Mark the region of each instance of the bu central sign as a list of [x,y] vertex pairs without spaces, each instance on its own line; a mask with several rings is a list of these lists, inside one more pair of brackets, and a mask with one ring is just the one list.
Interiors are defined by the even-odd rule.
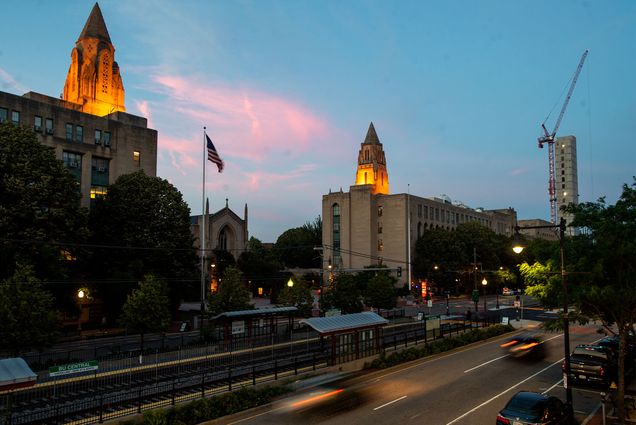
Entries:
[[77,363],[57,366],[49,367],[49,376],[58,376],[89,371],[98,370],[98,360],[92,360],[90,361]]

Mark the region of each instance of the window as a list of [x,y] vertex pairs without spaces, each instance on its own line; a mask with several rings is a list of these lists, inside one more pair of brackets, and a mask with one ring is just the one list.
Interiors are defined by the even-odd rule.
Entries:
[[140,163],[140,152],[138,151],[134,151],[133,154],[133,158],[134,162]]
[[39,132],[43,131],[42,130],[42,117],[36,115],[34,118],[34,131]]
[[46,134],[53,134],[53,120],[50,118],[46,118],[45,121],[45,130]]
[[91,184],[94,186],[108,186],[109,182],[109,164],[108,159],[103,158],[93,157],[91,160]]
[[383,214],[383,208],[382,206],[378,206],[378,215],[380,218]]
[[76,153],[72,152],[64,151],[63,154],[63,163],[68,169],[78,182],[81,181],[82,158],[81,154]]
[[103,186],[92,186],[90,192],[90,207],[93,208],[96,201],[96,200],[105,198],[107,194],[107,187]]
[[100,144],[101,140],[101,130],[97,130],[96,128],[94,135],[95,133],[95,139],[94,137],[95,144]]
[[76,125],[76,141],[80,143],[84,142],[83,141],[83,127],[78,125],[77,127]]
[[378,242],[378,251],[383,251],[383,244],[382,239],[379,239]]
[[67,141],[73,141],[73,125],[69,123],[68,122],[65,126],[65,136]]
[[378,234],[382,234],[383,230],[383,227],[381,222],[378,222]]
[[111,133],[105,131],[103,134],[103,143],[105,147],[110,147],[111,145]]
[[565,189],[565,184],[562,184],[562,189]]
[[418,204],[417,209],[417,213],[419,218],[423,217],[422,216],[422,205],[420,204]]
[[0,123],[5,122],[7,121],[8,117],[8,110],[5,108],[0,108]]
[[565,178],[563,176],[562,178],[562,182],[565,182]]
[[20,113],[21,112],[13,110],[15,111],[12,111],[12,123],[17,124],[21,123],[20,122]]
[[340,261],[340,208],[338,203],[332,205],[332,246],[334,258],[334,262],[339,265]]

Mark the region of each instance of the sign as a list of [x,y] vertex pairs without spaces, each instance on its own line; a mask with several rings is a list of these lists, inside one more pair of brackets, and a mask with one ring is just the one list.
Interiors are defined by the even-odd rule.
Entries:
[[49,376],[58,376],[70,374],[74,373],[78,373],[96,370],[98,369],[98,360],[92,360],[90,361],[77,363],[57,366],[49,367]]
[[241,334],[245,333],[245,322],[243,321],[235,321],[233,322],[232,323],[232,335]]
[[427,302],[427,307],[431,308],[433,306],[433,302],[432,299],[428,299]]
[[475,289],[475,290],[472,291],[471,298],[473,302],[478,302],[479,300],[479,291]]
[[420,321],[422,321],[424,317],[424,314],[420,312],[421,313],[418,313],[415,320]]
[[425,279],[421,284],[421,295],[424,300],[427,296],[427,282]]
[[505,325],[509,324],[509,318],[505,316],[503,317],[501,322],[504,326]]

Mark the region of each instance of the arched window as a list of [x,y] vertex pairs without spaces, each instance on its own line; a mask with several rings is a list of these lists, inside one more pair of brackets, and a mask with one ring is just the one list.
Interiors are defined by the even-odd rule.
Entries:
[[225,226],[220,232],[218,238],[217,249],[227,251],[227,234]]

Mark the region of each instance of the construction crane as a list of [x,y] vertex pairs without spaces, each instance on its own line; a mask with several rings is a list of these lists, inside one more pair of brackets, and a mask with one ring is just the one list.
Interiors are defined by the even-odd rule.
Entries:
[[549,188],[550,211],[551,223],[556,225],[557,217],[557,202],[555,186],[555,148],[554,144],[556,135],[574,89],[588,53],[586,49],[580,60],[577,68],[575,72],[568,92],[553,130],[550,134],[546,128],[545,123],[549,117],[541,124],[544,134],[538,138],[538,147],[542,149],[544,144],[548,144],[549,158]]

